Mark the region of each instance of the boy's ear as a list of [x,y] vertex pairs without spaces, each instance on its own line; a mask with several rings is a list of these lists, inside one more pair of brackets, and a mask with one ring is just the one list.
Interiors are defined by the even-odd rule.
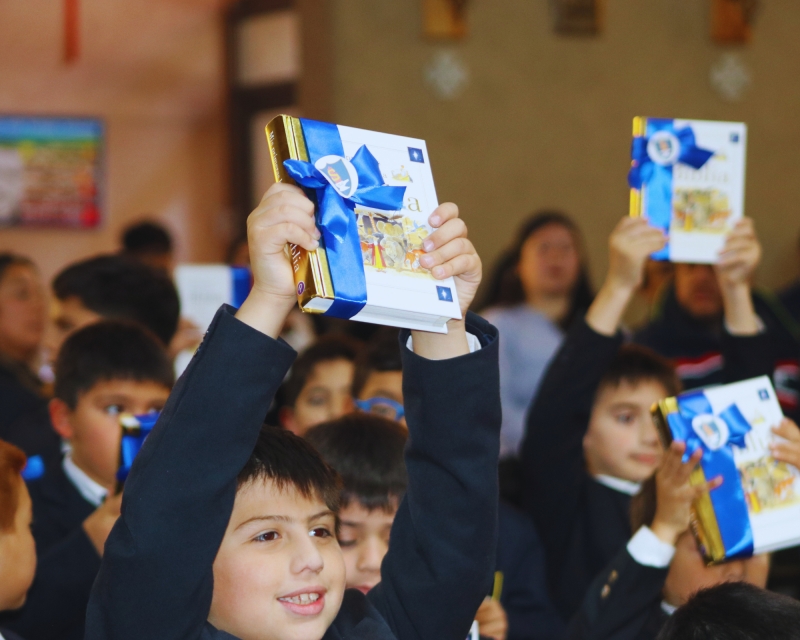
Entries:
[[72,411],[66,402],[58,398],[54,398],[49,401],[48,407],[51,423],[54,429],[59,436],[65,440],[72,439],[74,432],[70,420],[70,415]]

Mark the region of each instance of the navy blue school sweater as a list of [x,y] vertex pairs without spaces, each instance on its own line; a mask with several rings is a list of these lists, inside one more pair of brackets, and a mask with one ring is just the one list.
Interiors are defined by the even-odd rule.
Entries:
[[[237,320],[226,306],[219,311],[192,362],[175,387],[159,421],[136,460],[126,484],[121,515],[106,544],[101,569],[93,589],[87,616],[86,640],[193,640],[220,640],[233,638],[207,623],[213,588],[212,565],[232,512],[238,474],[250,456],[271,401],[296,355],[283,341],[274,340]],[[381,583],[367,595],[348,589],[340,611],[324,639],[395,640],[465,638],[481,601],[492,583],[497,539],[497,461],[499,453],[500,408],[497,336],[495,328],[471,313],[467,318],[468,330],[480,339],[482,350],[450,360],[431,361],[406,349],[407,331],[401,333],[406,413],[410,436],[405,455],[409,485],[392,527],[390,548],[383,562]]]
[[595,394],[601,379],[622,343],[621,333],[609,338],[597,333],[581,318],[573,325],[545,374],[528,416],[521,456],[523,476],[522,504],[533,519],[546,551],[548,582],[554,604],[563,619],[569,620],[579,607],[586,591],[597,573],[624,547],[631,535],[628,517],[630,496],[601,484],[586,472],[582,440],[587,430]]
[[[635,334],[634,341],[650,348],[675,362],[677,370],[685,389],[697,388],[729,382],[740,378],[726,370],[727,364],[723,353],[732,337],[724,330],[721,319],[715,322],[701,321],[691,316],[677,301],[674,290],[671,286],[665,292],[660,311],[653,320]],[[800,342],[794,333],[788,313],[776,299],[754,292],[753,299],[755,310],[764,325],[764,332],[768,338],[770,366],[766,372],[772,377],[781,406],[787,415],[797,420],[800,416]]]
[[14,630],[28,640],[82,640],[84,633],[84,619],[92,585],[100,566],[100,557],[82,527],[83,521],[95,510],[94,506],[84,499],[67,477],[60,464],[48,468],[44,476],[28,484],[32,501],[33,517],[32,530],[37,548],[37,565],[35,578],[24,606],[16,612],[0,614],[0,624]]
[[552,603],[548,592],[545,567],[546,563],[544,548],[532,522],[524,513],[501,501],[499,512],[499,533],[496,570],[503,573],[503,584],[500,601],[506,612],[508,623],[507,640],[560,640],[566,627]]

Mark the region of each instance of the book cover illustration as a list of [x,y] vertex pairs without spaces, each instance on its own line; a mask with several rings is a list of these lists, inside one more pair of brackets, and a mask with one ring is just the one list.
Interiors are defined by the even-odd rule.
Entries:
[[663,229],[668,235],[668,245],[654,255],[655,259],[677,262],[714,263],[729,231],[744,214],[744,189],[746,138],[746,126],[742,123],[636,117],[633,126],[632,159],[628,179],[631,190],[630,215],[646,217],[652,225]]
[[770,444],[780,438],[771,431],[784,418],[768,376],[701,390],[693,390],[662,401],[653,413],[666,444],[675,438],[687,444],[686,460],[698,447],[703,449],[703,458],[690,479],[695,486],[719,476],[723,478],[722,485],[701,497],[694,505],[694,529],[707,560],[712,563],[767,552],[800,544],[800,471],[792,466],[775,460],[770,453]]

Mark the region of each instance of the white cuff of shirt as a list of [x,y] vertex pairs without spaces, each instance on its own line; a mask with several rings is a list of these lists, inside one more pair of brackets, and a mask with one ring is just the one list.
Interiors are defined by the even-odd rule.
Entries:
[[[482,346],[477,336],[469,332],[466,333],[470,353],[474,353],[482,348]],[[413,351],[413,337],[410,335],[407,341],[406,346],[410,351]]]
[[675,553],[675,547],[664,542],[655,535],[650,528],[646,526],[642,526],[631,539],[627,545],[627,550],[636,562],[642,565],[658,568],[664,568],[668,567]]

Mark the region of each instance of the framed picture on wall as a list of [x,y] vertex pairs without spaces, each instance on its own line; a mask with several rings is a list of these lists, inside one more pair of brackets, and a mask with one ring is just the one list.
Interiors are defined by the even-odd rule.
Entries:
[[0,226],[35,227],[52,227],[90,229],[98,227],[103,219],[103,179],[104,123],[101,119],[89,118],[0,115]]

